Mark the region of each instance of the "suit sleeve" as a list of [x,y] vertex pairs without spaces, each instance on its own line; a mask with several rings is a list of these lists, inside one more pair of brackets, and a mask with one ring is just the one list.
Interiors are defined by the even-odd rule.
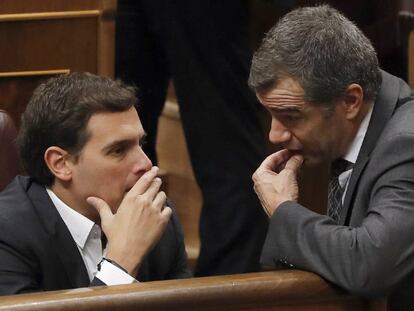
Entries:
[[25,293],[37,291],[41,291],[41,289],[34,271],[36,271],[36,264],[24,256],[17,250],[1,240],[0,243],[0,295],[10,295],[18,293]]
[[[352,211],[353,216],[362,220],[353,223],[351,217],[351,226],[338,226],[329,217],[317,214],[294,202],[284,202],[272,216],[261,259],[264,266],[276,266],[282,263],[301,269],[312,271],[353,293],[364,296],[371,296],[388,294],[394,286],[414,271],[414,151],[414,131],[400,128],[389,132],[400,133],[395,135],[387,135],[380,140],[360,180]],[[408,114],[409,123],[412,123],[413,114]]]
[[[48,290],[43,287],[41,281],[41,267],[37,264],[35,255],[32,256],[18,248],[10,246],[6,241],[2,240],[0,242],[0,295],[11,295],[16,294],[36,292]],[[89,285],[90,286],[102,286],[107,285],[99,279],[95,277]],[[70,285],[60,288],[51,288],[49,290],[53,290],[66,288]],[[62,271],[62,275],[64,275],[64,271]],[[87,282],[84,286],[88,286]]]

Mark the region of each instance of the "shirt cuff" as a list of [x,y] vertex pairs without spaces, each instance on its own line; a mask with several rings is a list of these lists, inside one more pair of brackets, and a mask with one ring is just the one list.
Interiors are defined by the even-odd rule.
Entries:
[[106,260],[103,260],[101,264],[100,272],[99,270],[95,276],[107,285],[119,285],[126,284],[137,283],[138,281],[130,275]]

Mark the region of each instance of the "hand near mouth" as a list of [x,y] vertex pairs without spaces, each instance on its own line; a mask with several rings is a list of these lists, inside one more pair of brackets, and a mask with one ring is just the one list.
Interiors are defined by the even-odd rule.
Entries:
[[260,200],[263,208],[269,217],[271,217],[277,208],[285,201],[297,201],[299,194],[299,190],[297,180],[297,174],[303,162],[303,156],[298,154],[293,154],[286,149],[284,149],[268,156],[262,163],[253,175],[254,189]]
[[132,188],[127,192],[115,214],[113,214],[107,203],[102,199],[95,197],[88,197],[86,201],[97,210],[101,219],[101,227],[106,236],[108,241],[106,258],[114,261],[126,270],[131,275],[135,277],[144,257],[159,240],[165,229],[171,216],[172,210],[168,207],[164,208],[166,200],[166,196],[164,192],[160,191],[161,179],[157,177],[158,171],[158,167],[154,167],[140,177]]

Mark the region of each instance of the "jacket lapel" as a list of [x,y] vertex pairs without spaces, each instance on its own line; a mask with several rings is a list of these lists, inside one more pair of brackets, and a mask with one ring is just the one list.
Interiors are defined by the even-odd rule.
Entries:
[[374,105],[370,122],[354,167],[351,176],[345,196],[343,208],[341,210],[340,221],[340,225],[348,224],[352,209],[351,207],[356,191],[358,182],[363,171],[369,160],[370,155],[375,146],[380,135],[385,125],[391,117],[396,107],[398,101],[399,91],[399,80],[382,70],[382,81],[381,88],[377,96],[377,99]]
[[44,187],[33,181],[28,187],[27,193],[47,233],[50,238],[50,246],[56,250],[56,256],[63,266],[62,273],[66,274],[72,288],[84,287],[89,286],[90,282],[85,265],[77,247],[69,231],[52,202],[49,197]]

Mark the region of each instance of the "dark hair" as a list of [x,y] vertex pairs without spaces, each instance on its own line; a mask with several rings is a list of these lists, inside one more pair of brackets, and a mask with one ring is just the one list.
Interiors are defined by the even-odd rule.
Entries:
[[18,138],[19,153],[26,172],[42,184],[49,186],[54,183],[54,176],[48,168],[44,160],[44,152],[51,146],[61,147],[73,155],[78,155],[90,136],[86,129],[89,120],[93,114],[100,112],[111,112],[126,111],[137,102],[134,88],[126,85],[120,81],[116,81],[88,73],[73,73],[52,78],[37,87],[33,94],[21,119],[21,126]]
[[374,100],[381,84],[381,76],[376,53],[369,39],[359,30],[357,26],[336,10],[327,5],[298,8],[285,15],[266,35],[260,47],[253,57],[249,80],[249,85],[256,93],[264,92],[276,86],[278,80],[289,77],[297,81],[304,90],[306,101],[317,104],[328,106],[337,98],[339,98],[351,83],[357,83],[363,88],[365,101]]

